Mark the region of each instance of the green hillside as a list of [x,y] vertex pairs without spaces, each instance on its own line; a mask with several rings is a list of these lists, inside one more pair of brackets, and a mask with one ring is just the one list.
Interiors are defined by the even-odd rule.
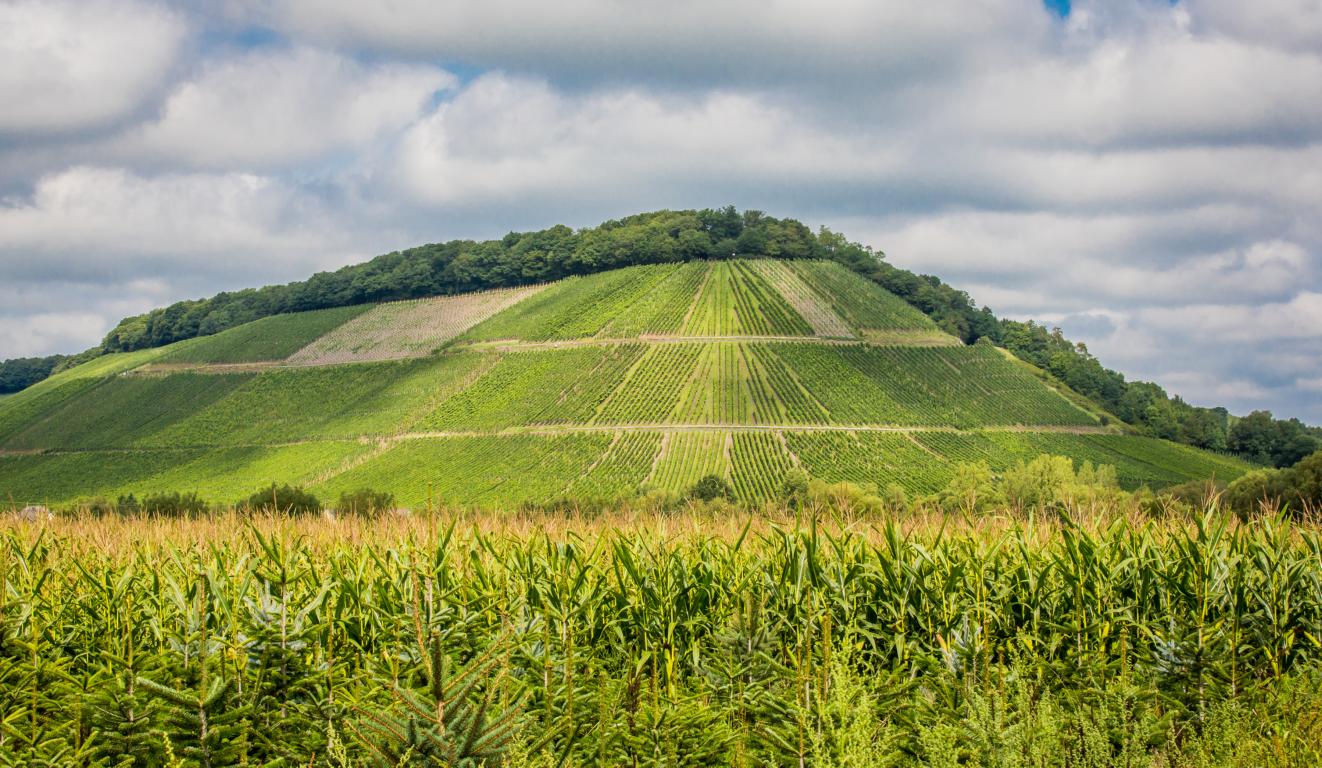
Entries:
[[140,352],[106,355],[0,401],[0,500],[58,503],[80,498],[161,491],[195,491],[211,501],[231,501],[271,481],[300,483],[328,496],[365,486],[393,491],[407,507],[431,500],[492,505],[568,497],[606,499],[632,495],[642,486],[682,492],[705,474],[723,475],[743,500],[767,499],[792,467],[816,477],[931,493],[943,487],[959,462],[985,461],[997,470],[1045,452],[1115,467],[1123,486],[1161,486],[1213,475],[1228,480],[1248,469],[1239,461],[1162,441],[1121,434],[988,344],[964,345],[904,301],[833,262],[761,259],[638,266],[528,287],[267,317],[217,334]]

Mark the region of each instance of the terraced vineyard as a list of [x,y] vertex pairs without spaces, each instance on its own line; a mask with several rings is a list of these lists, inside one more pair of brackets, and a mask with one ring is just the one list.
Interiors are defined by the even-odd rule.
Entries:
[[159,358],[159,362],[165,364],[234,364],[282,360],[352,319],[370,310],[370,304],[266,317],[216,334],[180,342]]
[[536,293],[542,286],[488,291],[471,294],[396,302],[380,305],[352,319],[313,341],[288,358],[291,363],[314,365],[375,361],[426,356],[473,326]]
[[0,401],[0,500],[61,503],[133,492],[194,491],[215,502],[230,502],[272,481],[304,484],[323,497],[366,486],[392,491],[409,507],[434,502],[494,505],[562,499],[613,499],[656,488],[681,494],[706,474],[721,476],[746,502],[772,498],[794,466],[819,479],[931,494],[943,488],[961,462],[984,461],[998,472],[1045,452],[1114,467],[1124,487],[1164,486],[1199,477],[1233,478],[1249,468],[1240,461],[1110,429],[992,346],[962,346],[910,305],[834,263],[756,260],[663,264],[615,270],[534,287],[271,317],[210,336],[142,352],[105,356]]

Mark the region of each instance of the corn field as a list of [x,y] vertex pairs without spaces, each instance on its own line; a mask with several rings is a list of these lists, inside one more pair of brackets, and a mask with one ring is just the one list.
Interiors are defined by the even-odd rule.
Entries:
[[1315,528],[1269,518],[1243,524],[1219,513],[1153,522],[1125,516],[847,521],[820,510],[821,515],[712,519],[473,518],[455,514],[376,521],[219,517],[191,521],[95,520],[11,521],[0,527],[0,764],[29,766],[416,765],[600,766],[1317,765],[1322,756],[1322,539]]

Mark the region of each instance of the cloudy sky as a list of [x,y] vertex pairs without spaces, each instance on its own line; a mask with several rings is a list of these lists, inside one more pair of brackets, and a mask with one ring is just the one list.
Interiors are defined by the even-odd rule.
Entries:
[[646,1],[359,0],[0,0],[0,358],[77,351],[92,345],[123,315],[225,289],[296,279],[404,246],[455,238],[484,238],[561,223],[579,227],[643,210],[737,205],[833,228],[884,251],[897,265],[941,275],[1002,315],[1057,323],[1114,368],[1158,382],[1194,403],[1273,411],[1322,424],[1322,2],[1315,0],[1184,0],[1180,2],[993,0],[954,3],[847,0]]

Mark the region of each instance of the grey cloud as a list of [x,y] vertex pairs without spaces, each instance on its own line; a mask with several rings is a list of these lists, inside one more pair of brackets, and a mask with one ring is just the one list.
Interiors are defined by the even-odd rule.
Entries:
[[112,125],[141,109],[165,83],[188,32],[182,16],[168,9],[136,0],[23,0],[0,4],[0,102],[6,105],[0,116],[0,137],[22,137],[26,142],[42,141],[43,137],[69,135]]
[[675,84],[756,84],[776,86],[825,77],[849,81],[922,80],[951,71],[970,59],[1003,55],[1014,49],[1004,41],[1042,38],[1051,29],[1049,14],[1038,5],[1004,0],[964,5],[884,3],[827,0],[811,3],[766,3],[747,0],[720,3],[664,2],[619,3],[608,0],[582,0],[553,4],[512,0],[460,0],[444,3],[410,0],[392,3],[388,8],[343,0],[241,0],[234,4],[233,18],[270,25],[283,33],[343,46],[417,56],[454,58],[474,66],[536,73],[563,82],[618,82],[638,79]]

